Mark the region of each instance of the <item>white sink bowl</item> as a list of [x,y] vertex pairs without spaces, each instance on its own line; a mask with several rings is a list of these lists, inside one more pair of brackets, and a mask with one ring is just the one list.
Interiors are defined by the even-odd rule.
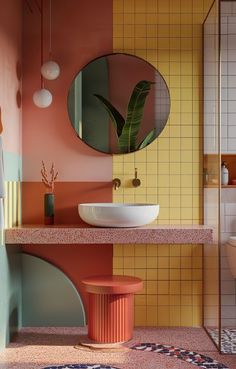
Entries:
[[88,203],[78,205],[79,214],[82,220],[87,223],[94,226],[105,227],[134,227],[143,226],[150,223],[156,219],[159,214],[159,205],[151,204],[133,204],[111,203]]

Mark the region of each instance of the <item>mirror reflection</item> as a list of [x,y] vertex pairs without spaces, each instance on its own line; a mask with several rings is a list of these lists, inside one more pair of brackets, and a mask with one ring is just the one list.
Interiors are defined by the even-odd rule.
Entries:
[[80,139],[91,147],[101,152],[112,154],[117,154],[133,152],[142,149],[151,143],[154,139],[160,135],[167,122],[170,110],[170,97],[168,88],[165,81],[161,75],[152,65],[140,58],[131,55],[119,53],[102,56],[92,61],[83,68],[76,76],[72,82],[68,96],[68,110],[71,123],[77,135]]

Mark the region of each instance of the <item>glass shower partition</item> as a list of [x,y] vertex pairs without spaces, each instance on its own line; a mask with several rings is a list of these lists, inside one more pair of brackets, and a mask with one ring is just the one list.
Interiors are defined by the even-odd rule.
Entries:
[[203,58],[204,80],[204,112],[203,116],[204,158],[203,172],[204,200],[204,223],[214,227],[214,243],[210,245],[204,244],[203,265],[204,272],[203,282],[204,289],[203,296],[203,324],[206,330],[219,350],[221,350],[220,291],[220,197],[221,193],[220,166],[220,70],[220,33],[219,10],[219,1],[215,0],[203,24]]

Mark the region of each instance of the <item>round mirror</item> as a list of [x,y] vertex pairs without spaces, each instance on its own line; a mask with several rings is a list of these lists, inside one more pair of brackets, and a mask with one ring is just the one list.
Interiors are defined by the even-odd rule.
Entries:
[[96,59],[87,64],[76,76],[72,82],[68,96],[68,110],[71,123],[78,137],[89,146],[101,152],[112,154],[116,154],[133,152],[144,148],[160,135],[167,122],[170,110],[170,97],[168,88],[165,81],[161,75],[151,64],[140,58],[126,54],[118,53],[103,56]]

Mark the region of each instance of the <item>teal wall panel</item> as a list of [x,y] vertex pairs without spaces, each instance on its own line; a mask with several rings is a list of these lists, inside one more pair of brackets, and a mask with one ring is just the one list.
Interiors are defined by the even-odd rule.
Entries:
[[21,319],[22,307],[21,303],[22,299],[21,292],[21,258],[20,247],[12,245],[10,246],[5,246],[1,245],[0,248],[0,349],[2,349],[8,344],[11,339],[12,335],[17,332],[19,326],[21,328]]
[[22,180],[22,159],[18,154],[5,151],[3,151],[4,168],[5,180],[8,181],[17,181]]
[[[0,229],[0,349],[4,349],[11,339],[12,335],[21,327],[22,307],[21,271],[21,250],[19,246],[10,245],[6,246],[4,243],[4,232]],[[18,225],[20,223],[21,215],[20,182],[16,181],[6,181],[4,205],[5,209],[4,213],[5,219],[5,228],[7,228]],[[16,171],[16,167],[19,168],[15,160],[15,169],[11,172],[9,168],[12,162],[5,157],[5,172],[7,172],[7,176],[13,178],[13,177],[17,178]]]
[[22,326],[85,326],[85,314],[82,302],[80,296],[72,283],[63,272],[51,264],[37,257],[22,253],[22,299],[23,303],[22,310]]

